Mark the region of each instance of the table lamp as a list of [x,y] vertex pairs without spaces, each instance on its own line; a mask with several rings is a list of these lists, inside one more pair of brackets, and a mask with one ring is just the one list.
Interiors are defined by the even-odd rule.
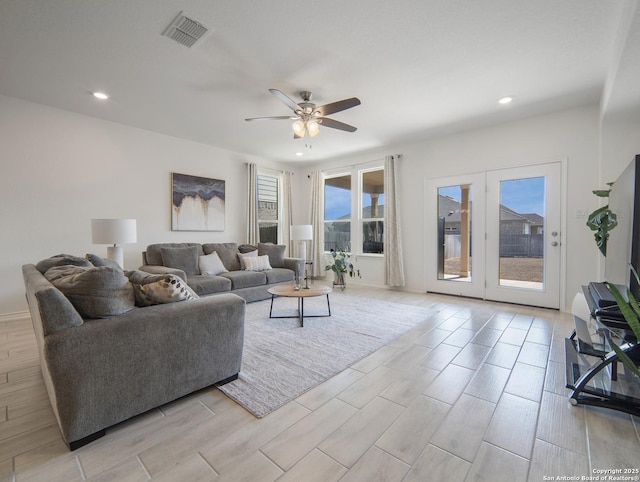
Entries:
[[312,225],[292,225],[290,229],[291,239],[293,241],[298,241],[298,257],[304,259],[306,263],[306,240],[313,240],[312,231]]
[[112,245],[107,248],[107,258],[115,261],[123,268],[123,250],[121,244],[128,244],[137,242],[136,219],[91,219],[92,244],[105,244]]

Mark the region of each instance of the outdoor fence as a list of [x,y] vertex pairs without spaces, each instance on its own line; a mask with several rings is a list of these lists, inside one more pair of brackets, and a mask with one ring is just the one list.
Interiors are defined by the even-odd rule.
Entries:
[[[517,257],[523,257],[534,258],[543,257],[544,243],[544,234],[501,234],[500,239],[500,257],[504,258]],[[445,259],[459,258],[461,254],[460,243],[460,235],[454,234],[445,234]]]

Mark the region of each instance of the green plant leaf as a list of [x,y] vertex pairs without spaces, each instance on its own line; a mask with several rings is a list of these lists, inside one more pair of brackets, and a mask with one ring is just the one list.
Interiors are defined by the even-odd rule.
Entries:
[[627,368],[636,375],[640,377],[640,370],[635,364],[628,356],[617,344],[613,343],[612,347],[618,356],[620,360],[625,366]]
[[[608,288],[613,295],[626,321],[629,325],[636,337],[640,339],[640,322],[638,316],[630,304],[622,296],[617,287],[614,284],[606,282]],[[629,291],[630,302],[635,302],[637,307],[637,302],[631,293]]]
[[594,194],[599,197],[609,197],[611,191],[610,189],[608,190],[596,190],[592,191],[593,193]]

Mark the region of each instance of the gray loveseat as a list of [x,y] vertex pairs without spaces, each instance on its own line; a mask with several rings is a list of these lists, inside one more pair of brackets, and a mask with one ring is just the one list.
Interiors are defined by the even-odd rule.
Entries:
[[[180,277],[200,296],[204,296],[229,292],[239,295],[249,302],[266,299],[272,296],[266,291],[271,287],[278,284],[291,283],[296,273],[303,275],[304,261],[299,258],[284,257],[286,246],[267,243],[260,243],[256,245],[239,245],[235,243],[160,243],[149,245],[142,254],[143,264],[139,269],[154,274],[170,273]],[[270,269],[253,271],[245,269],[242,263],[246,256],[268,256]],[[221,262],[219,269],[204,274],[203,261],[214,253]]]
[[241,367],[243,347],[245,300],[229,293],[211,297],[140,307],[134,306],[134,290],[127,291],[128,280],[122,271],[112,267],[77,267],[61,266],[54,269],[70,272],[71,284],[84,276],[98,275],[108,280],[91,290],[101,296],[104,289],[116,289],[123,293],[122,302],[110,306],[118,315],[87,319],[85,311],[100,308],[105,300],[86,298],[87,292],[69,289],[66,295],[49,281],[53,276],[39,264],[23,265],[23,273],[27,298],[38,346],[42,370],[50,401],[65,441],[73,450],[103,435],[108,427],[200,389],[236,379]]

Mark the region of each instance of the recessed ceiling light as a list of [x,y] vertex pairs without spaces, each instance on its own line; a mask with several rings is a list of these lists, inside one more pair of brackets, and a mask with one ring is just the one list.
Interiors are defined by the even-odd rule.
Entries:
[[509,104],[514,99],[511,97],[507,96],[507,97],[500,98],[498,102],[501,104]]
[[102,92],[93,92],[93,96],[101,100],[106,100],[110,97],[108,95]]
[[303,156],[303,152],[296,152],[296,156],[301,157],[299,156]]

